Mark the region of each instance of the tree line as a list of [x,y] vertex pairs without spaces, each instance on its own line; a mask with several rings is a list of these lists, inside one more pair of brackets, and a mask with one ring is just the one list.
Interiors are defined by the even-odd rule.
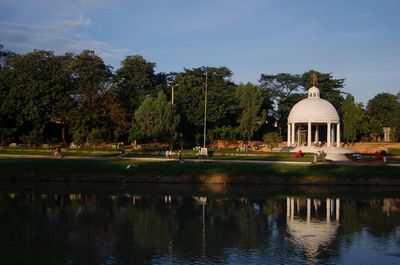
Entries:
[[[344,124],[344,136],[347,141],[364,140],[372,140],[381,134],[384,126],[399,128],[400,106],[399,100],[400,94],[395,95],[384,93],[379,94],[369,101],[366,107],[359,103],[354,102],[354,97],[343,91],[345,79],[334,79],[330,73],[323,73],[313,70],[300,74],[279,73],[271,75],[261,74],[258,83],[235,84],[232,80],[232,71],[225,67],[212,67],[206,66],[190,69],[185,69],[181,72],[155,73],[155,63],[148,61],[139,55],[128,56],[122,61],[119,69],[115,70],[93,51],[85,50],[78,54],[68,53],[57,55],[51,51],[37,50],[24,54],[18,54],[7,50],[0,46],[0,144],[5,145],[14,142],[27,144],[58,143],[67,144],[73,142],[77,145],[118,142],[162,142],[170,144],[190,145],[202,143],[206,74],[208,90],[207,103],[207,143],[219,139],[231,141],[238,140],[261,140],[267,133],[285,137],[287,128],[287,118],[293,105],[306,96],[307,89],[312,85],[311,77],[313,73],[317,74],[321,97],[331,102],[338,111]],[[393,140],[397,140],[399,135],[395,133]]]

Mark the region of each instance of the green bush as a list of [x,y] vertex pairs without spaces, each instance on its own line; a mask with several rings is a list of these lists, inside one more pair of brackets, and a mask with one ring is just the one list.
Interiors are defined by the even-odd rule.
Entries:
[[34,130],[29,133],[21,136],[20,139],[22,142],[23,143],[28,145],[30,145],[28,146],[37,144],[39,145],[43,143],[43,138],[38,131]]
[[97,128],[93,128],[95,129],[92,129],[88,136],[88,141],[92,146],[96,147],[101,141],[101,133],[99,129]]
[[264,142],[268,147],[271,151],[274,148],[278,147],[279,143],[282,142],[282,138],[278,133],[274,132],[269,132],[263,136],[263,140]]
[[76,131],[73,131],[72,135],[73,139],[73,143],[77,146],[83,146],[83,144],[85,140],[86,134],[85,135],[82,131],[78,130],[74,130]]
[[233,142],[236,141],[236,133],[235,129],[230,126],[221,126],[223,127],[219,127],[209,130],[207,136],[210,141],[211,142],[215,140],[225,140],[229,142]]

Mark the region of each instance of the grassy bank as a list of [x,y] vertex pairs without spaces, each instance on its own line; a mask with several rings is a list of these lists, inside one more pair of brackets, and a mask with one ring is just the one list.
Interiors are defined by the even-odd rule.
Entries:
[[[372,185],[400,185],[400,167],[373,166],[340,166],[336,165],[298,166],[279,164],[275,164],[203,162],[190,162],[168,161],[156,162],[121,160],[89,160],[71,159],[1,158],[0,163],[0,180],[57,181],[89,181],[96,182],[100,181],[123,182],[172,183],[227,183],[272,184],[349,184]],[[129,169],[125,168],[133,162],[136,166]]]
[[[73,149],[62,149],[62,156],[70,156],[93,157],[109,157],[121,155],[121,151],[111,150],[105,150],[89,149],[85,150]],[[54,149],[25,149],[21,148],[17,149],[6,149],[2,148],[4,149],[0,149],[0,154],[7,155],[23,155],[36,156],[34,155],[41,156],[53,156],[57,149],[53,148]]]
[[[239,152],[232,150],[211,150],[211,154],[210,158],[214,160],[245,160],[268,161],[288,161],[307,162],[311,162],[313,159],[313,154],[305,154],[301,157],[297,158],[293,158],[293,153],[285,152],[263,152],[259,151]],[[146,152],[137,151],[126,154],[126,157],[166,157],[162,152]],[[196,159],[198,156],[198,151],[184,150],[182,153],[182,157],[186,159]],[[178,158],[179,156],[178,151],[174,151],[173,157]]]

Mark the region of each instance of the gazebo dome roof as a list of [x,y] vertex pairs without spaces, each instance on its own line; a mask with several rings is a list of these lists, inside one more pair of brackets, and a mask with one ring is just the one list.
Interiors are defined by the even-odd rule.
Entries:
[[304,221],[295,219],[293,220],[288,220],[287,226],[287,230],[297,244],[303,247],[308,254],[309,255],[314,258],[317,256],[320,247],[329,244],[335,237],[339,226],[337,222],[328,223],[319,221],[311,221],[311,224]]
[[337,112],[335,108],[331,103],[326,100],[320,98],[320,93],[318,87],[312,86],[308,91],[308,98],[302,100],[295,104],[292,109],[288,117],[288,123],[303,123],[312,122],[319,123],[317,122],[325,123],[329,122],[334,123],[339,123],[339,117]]

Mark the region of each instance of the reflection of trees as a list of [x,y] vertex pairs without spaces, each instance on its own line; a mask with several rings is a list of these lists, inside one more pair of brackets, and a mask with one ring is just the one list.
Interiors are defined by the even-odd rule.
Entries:
[[358,200],[349,199],[344,205],[343,210],[342,230],[344,234],[352,234],[360,231],[365,228],[374,236],[381,237],[393,233],[400,222],[400,210],[395,210],[389,214],[385,209],[385,202],[400,205],[399,200],[386,199]]
[[[113,196],[103,195],[69,194],[14,194],[0,193],[0,247],[2,251],[2,260],[8,263],[23,264],[90,264],[111,263],[112,259],[128,264],[133,264],[149,262],[156,256],[162,257],[172,254],[178,263],[198,257],[215,260],[222,260],[228,250],[237,250],[249,254],[256,250],[272,255],[299,256],[295,244],[288,243],[286,229],[286,198],[265,198],[258,200],[252,200],[245,198],[208,198],[205,208],[205,229],[203,234],[203,207],[192,198],[173,197],[166,201],[163,196],[134,198],[130,195]],[[373,235],[379,237],[393,233],[400,222],[399,201],[378,199],[364,200],[342,199],[340,226],[337,239],[329,246],[336,253],[341,237],[354,234],[365,228]],[[321,251],[319,258],[324,260],[330,257],[329,251]],[[304,217],[307,212],[299,211],[300,216]]]
[[214,201],[211,201],[207,208],[207,214],[213,219],[213,223],[207,226],[207,231],[208,243],[207,248],[211,251],[218,249],[222,249],[225,247],[235,247],[243,249],[249,249],[258,245],[261,245],[265,238],[265,233],[264,216],[260,214],[258,215],[254,213],[251,203],[240,201],[226,201],[221,205]]
[[176,229],[175,220],[176,211],[175,207],[167,208],[163,201],[155,199],[146,199],[134,207],[128,207],[128,221],[132,231],[132,235],[138,247],[145,249],[165,249],[170,244],[171,238],[171,234],[173,234]]
[[[1,260],[7,264],[53,264],[63,262],[58,258],[66,255],[69,250],[65,240],[66,235],[65,232],[54,233],[54,231],[61,227],[60,222],[56,219],[57,211],[48,210],[46,206],[46,198],[41,199],[41,196],[29,195],[17,195],[12,199],[8,201],[3,194],[0,204],[0,247],[2,250]],[[55,251],[48,251],[50,249]]]

